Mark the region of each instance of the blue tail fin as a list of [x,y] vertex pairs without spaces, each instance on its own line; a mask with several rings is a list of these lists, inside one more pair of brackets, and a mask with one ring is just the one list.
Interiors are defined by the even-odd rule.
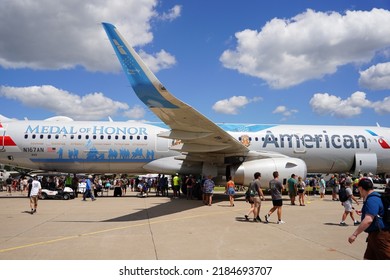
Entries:
[[117,30],[115,26],[109,23],[102,23],[102,24],[113,47],[125,73],[133,89],[141,101],[146,104],[150,108],[176,108],[178,107],[166,98],[170,95],[169,93],[164,97],[164,91],[167,91],[160,82],[145,64],[132,47],[128,45],[121,35]]

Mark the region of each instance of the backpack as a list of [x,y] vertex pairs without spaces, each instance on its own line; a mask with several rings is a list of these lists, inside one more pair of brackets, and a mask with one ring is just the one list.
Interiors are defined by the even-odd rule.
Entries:
[[326,187],[331,188],[333,188],[336,184],[335,183],[335,179],[333,178],[331,179],[330,180],[326,182]]
[[189,186],[193,186],[194,185],[194,181],[192,177],[191,179],[190,176],[186,181],[186,185]]
[[253,197],[257,195],[257,191],[255,187],[255,183],[253,182],[251,182],[248,188],[248,189],[245,194],[246,201],[250,201],[251,197]]
[[338,192],[340,202],[344,202],[348,200],[347,191],[346,193],[346,188],[345,186],[341,186],[339,190],[339,194]]
[[382,217],[381,217],[384,223],[386,228],[390,228],[390,194],[384,193],[377,193],[380,195],[378,195],[381,199],[384,209],[384,213]]
[[383,220],[386,226],[389,227],[390,227],[390,195],[386,193],[382,193],[381,195],[381,199],[384,207],[384,211]]

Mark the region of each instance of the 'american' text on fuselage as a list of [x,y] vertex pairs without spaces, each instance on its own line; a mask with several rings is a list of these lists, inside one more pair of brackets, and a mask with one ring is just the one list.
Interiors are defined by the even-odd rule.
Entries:
[[296,148],[302,148],[332,148],[339,149],[343,148],[350,149],[361,149],[359,148],[367,149],[367,140],[365,136],[361,135],[336,135],[338,134],[330,135],[326,134],[326,132],[323,134],[313,134],[315,135],[305,134],[301,135],[297,134],[284,134],[274,135],[271,131],[267,131],[265,138],[264,136],[263,149],[272,144],[275,148],[284,148],[288,145],[288,148],[292,148],[294,143]]

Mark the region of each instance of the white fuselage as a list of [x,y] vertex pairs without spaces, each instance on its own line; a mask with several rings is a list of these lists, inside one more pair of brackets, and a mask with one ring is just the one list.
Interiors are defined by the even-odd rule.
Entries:
[[[35,169],[77,173],[140,173],[152,170],[145,170],[144,165],[156,160],[180,155],[169,148],[176,142],[156,135],[167,130],[164,124],[160,124],[137,122],[90,122],[68,121],[10,121],[1,123],[0,132],[0,163]],[[306,164],[308,173],[363,172],[383,173],[390,172],[390,147],[388,147],[390,132],[388,128],[374,127],[277,125],[250,125],[223,124],[219,126],[227,131],[236,139],[244,144],[252,151],[265,151],[279,154],[283,156],[302,159]]]

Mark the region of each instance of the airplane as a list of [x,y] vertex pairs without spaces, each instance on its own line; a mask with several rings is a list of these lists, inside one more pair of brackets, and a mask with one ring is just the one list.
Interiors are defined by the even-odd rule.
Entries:
[[73,121],[70,117],[59,116],[43,120],[13,120],[0,116],[0,163],[34,169],[73,173],[119,173],[140,174],[145,173],[178,174],[196,174],[213,177],[216,182],[223,182],[231,175],[237,185],[249,185],[253,178],[255,172],[261,172],[261,183],[266,187],[274,171],[279,171],[279,178],[285,182],[293,174],[304,177],[309,173],[349,173],[370,172],[376,174],[390,173],[390,128],[376,126],[284,125],[214,123],[195,109],[172,95],[150,70],[136,52],[126,41],[113,24],[102,23],[104,29],[123,69],[136,95],[162,122],[115,122],[111,120],[104,122]]

